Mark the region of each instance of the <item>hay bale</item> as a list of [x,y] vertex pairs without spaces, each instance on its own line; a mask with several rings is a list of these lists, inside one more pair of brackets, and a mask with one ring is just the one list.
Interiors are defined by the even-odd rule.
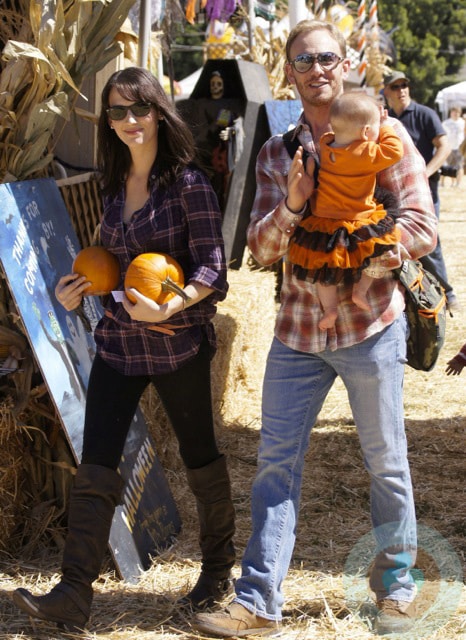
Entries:
[[221,424],[239,423],[245,426],[259,427],[261,391],[266,359],[272,338],[276,313],[276,305],[274,300],[276,278],[274,273],[244,268],[236,271],[229,270],[230,289],[226,299],[218,305],[218,313],[215,320],[219,348],[213,363],[212,373],[213,387],[213,397],[216,420]]
[[21,439],[12,414],[12,400],[7,398],[0,405],[0,524],[0,545],[4,546],[16,524],[19,506],[17,502],[18,490],[22,469],[21,458],[22,454]]

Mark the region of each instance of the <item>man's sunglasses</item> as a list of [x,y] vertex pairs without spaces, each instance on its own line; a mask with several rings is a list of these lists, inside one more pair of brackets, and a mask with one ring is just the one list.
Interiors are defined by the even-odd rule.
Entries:
[[147,116],[150,112],[153,104],[138,102],[130,105],[120,105],[111,107],[106,110],[107,114],[111,119],[117,121],[122,120],[127,117],[128,110],[136,117],[142,117]]
[[309,54],[305,53],[299,55],[293,60],[290,63],[298,73],[304,73],[310,70],[316,62],[320,65],[320,67],[326,70],[332,70],[337,67],[339,63],[343,61],[344,57],[338,55],[332,52],[324,52],[316,54]]
[[402,89],[405,89],[409,87],[409,83],[407,82],[403,82],[396,84],[388,85],[390,90],[395,91]]

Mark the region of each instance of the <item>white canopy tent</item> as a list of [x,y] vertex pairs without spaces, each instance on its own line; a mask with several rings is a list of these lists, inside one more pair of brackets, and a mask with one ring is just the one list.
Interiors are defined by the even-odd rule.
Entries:
[[455,105],[461,107],[462,109],[466,109],[466,81],[463,81],[445,88],[438,92],[435,101],[443,119],[448,118],[448,113],[450,108]]

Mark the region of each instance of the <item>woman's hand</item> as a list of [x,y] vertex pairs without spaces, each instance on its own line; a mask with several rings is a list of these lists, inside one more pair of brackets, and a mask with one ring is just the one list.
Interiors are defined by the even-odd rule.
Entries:
[[301,212],[304,206],[309,199],[314,188],[314,180],[313,175],[315,162],[312,158],[308,158],[305,167],[303,160],[303,147],[299,146],[293,159],[288,176],[288,195],[286,199],[286,204],[289,209],[296,213]]
[[[164,322],[173,314],[168,312],[168,302],[160,305],[151,299],[143,295],[137,290],[137,289],[131,288],[129,290],[136,299],[136,303],[132,303],[125,295],[122,301],[123,306],[131,318],[138,321],[155,323]],[[180,309],[182,308],[182,304],[180,304]]]
[[81,276],[78,274],[68,274],[60,278],[55,288],[55,296],[58,301],[68,312],[76,308],[81,304],[84,293],[91,283],[87,279],[85,276]]
[[185,301],[180,295],[176,295],[161,306],[151,299],[143,295],[133,288],[127,290],[137,299],[134,304],[125,296],[122,301],[123,306],[132,319],[144,322],[159,323],[165,322],[172,316],[177,313],[182,311],[208,297],[213,291],[211,288],[196,282],[190,282],[184,287],[184,291],[188,297]]

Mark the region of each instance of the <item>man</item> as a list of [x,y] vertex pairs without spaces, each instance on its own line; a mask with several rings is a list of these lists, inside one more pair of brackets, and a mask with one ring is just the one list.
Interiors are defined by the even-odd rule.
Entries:
[[[193,625],[198,630],[223,637],[236,637],[273,632],[280,623],[284,598],[282,590],[294,549],[304,459],[313,425],[337,376],[341,377],[347,389],[371,485],[371,512],[378,553],[369,579],[379,609],[378,632],[382,634],[408,629],[413,623],[415,586],[410,570],[415,561],[416,523],[404,425],[402,387],[406,349],[406,326],[403,291],[390,272],[374,281],[369,294],[370,311],[363,311],[351,302],[352,284],[338,284],[338,316],[334,328],[321,331],[318,326],[321,314],[314,283],[296,277],[293,266],[285,257],[281,302],[264,378],[261,439],[258,456],[258,467],[252,490],[252,532],[242,562],[242,574],[236,583],[236,599],[226,610],[194,616]],[[281,135],[270,138],[257,156],[257,190],[248,232],[248,246],[258,262],[266,266],[285,256],[297,226],[308,212],[308,202],[315,183],[303,165],[303,146],[317,164],[319,160],[319,139],[329,128],[329,110],[333,100],[343,92],[343,82],[350,68],[344,37],[332,23],[304,20],[291,31],[286,46],[286,74],[301,96],[303,111],[296,130],[301,146],[291,160]],[[379,186],[397,193],[401,202],[396,223],[402,236],[399,245],[379,258],[385,268],[394,269],[406,258],[416,258],[431,251],[436,241],[436,220],[423,161],[406,131],[396,120],[388,119],[402,139],[404,158],[379,174]]]
[[[402,71],[394,71],[384,78],[384,93],[389,109],[388,114],[402,122],[413,140],[415,145],[425,160],[427,175],[437,218],[440,214],[440,205],[438,189],[440,175],[439,170],[446,160],[451,150],[447,135],[438,115],[433,109],[417,103],[410,98],[409,80]],[[434,274],[444,287],[448,306],[450,312],[460,307],[452,287],[448,281],[447,273],[439,237],[436,246],[431,253],[421,259],[424,267]]]
[[[447,159],[445,164],[449,167],[453,168],[456,172],[456,176],[452,179],[452,184],[457,187],[460,187],[461,182],[464,172],[464,160],[461,147],[465,137],[465,122],[462,116],[462,111],[460,107],[455,105],[450,108],[448,118],[442,122],[442,124],[447,134],[448,140],[451,147],[451,151]],[[441,186],[444,186],[445,175],[441,176]]]

